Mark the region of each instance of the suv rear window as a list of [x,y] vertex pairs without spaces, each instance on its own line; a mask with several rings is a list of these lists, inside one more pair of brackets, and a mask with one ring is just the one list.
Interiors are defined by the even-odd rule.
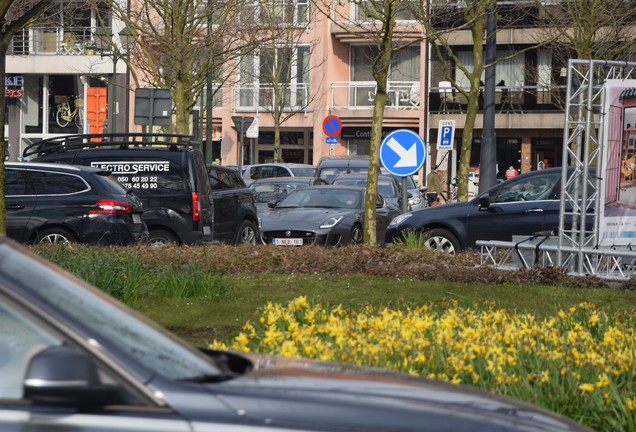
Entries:
[[141,197],[150,191],[159,190],[173,192],[184,192],[188,190],[185,179],[181,176],[184,170],[177,162],[160,158],[145,157],[139,161],[131,157],[126,161],[95,158],[90,164],[93,167],[104,169],[112,172],[113,177],[126,188],[131,190],[137,195]]
[[32,185],[37,195],[65,195],[74,194],[89,190],[89,187],[83,179],[78,176],[56,172],[49,172],[30,170],[24,172],[26,183]]

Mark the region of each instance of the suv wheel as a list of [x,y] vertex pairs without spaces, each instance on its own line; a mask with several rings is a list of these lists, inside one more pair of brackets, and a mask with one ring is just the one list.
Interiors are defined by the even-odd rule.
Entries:
[[165,230],[152,230],[149,234],[148,242],[149,246],[162,246],[172,244],[177,244],[178,240],[175,235]]
[[240,225],[237,231],[237,237],[234,245],[248,244],[252,245],[256,245],[257,241],[258,233],[258,229],[255,223],[249,220],[243,220]]
[[35,243],[46,244],[62,244],[77,243],[78,241],[75,235],[68,230],[64,228],[58,227],[48,228],[42,230],[38,232],[36,238]]

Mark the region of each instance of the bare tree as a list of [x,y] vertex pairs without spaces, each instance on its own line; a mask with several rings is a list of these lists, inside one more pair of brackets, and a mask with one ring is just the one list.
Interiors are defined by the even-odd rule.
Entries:
[[[256,47],[258,33],[250,26],[241,25],[252,2],[248,0],[146,0],[131,8],[122,7],[119,1],[110,0],[109,5],[113,14],[133,35],[136,42],[127,60],[136,85],[140,85],[171,89],[176,120],[173,132],[190,134],[190,114],[206,84],[210,75],[213,75],[217,91],[231,74],[233,61]],[[107,23],[107,17],[103,17],[102,24]]]
[[241,90],[252,96],[251,102],[272,115],[274,130],[274,162],[283,162],[280,147],[280,130],[283,123],[298,113],[305,112],[320,90],[320,84],[309,85],[310,72],[320,66],[322,62],[315,59],[310,63],[316,42],[306,38],[306,30],[310,24],[309,9],[298,5],[294,1],[264,0],[257,5],[256,25],[260,30],[259,34],[264,41],[254,55],[241,59],[240,80],[247,88]]
[[0,228],[0,233],[6,234],[6,210],[4,200],[5,166],[5,146],[4,125],[6,121],[5,115],[6,101],[5,97],[6,57],[13,36],[20,30],[26,27],[29,23],[40,15],[53,0],[3,0],[0,4],[0,114]]
[[623,0],[562,0],[558,2],[547,2],[537,0],[538,18],[542,30],[539,34],[542,40],[548,39],[556,41],[549,45],[554,59],[562,64],[567,64],[568,58],[635,61],[636,57],[636,3]]
[[[367,182],[364,216],[364,245],[376,245],[376,201],[378,182],[378,176],[380,169],[379,152],[382,136],[382,128],[385,107],[388,101],[387,89],[389,70],[393,56],[401,50],[420,43],[424,36],[418,25],[408,24],[397,26],[397,17],[414,19],[419,3],[407,0],[352,0],[338,3],[322,0],[314,0],[313,6],[328,18],[335,26],[367,42],[374,50],[374,55],[371,60],[372,72],[376,85],[373,108],[370,142],[370,161]],[[359,16],[353,18],[350,14],[352,3]]]
[[[438,58],[443,70],[443,74],[452,84],[456,91],[464,95],[467,101],[467,109],[463,133],[457,180],[457,201],[466,201],[468,194],[468,177],[474,130],[478,109],[478,102],[481,78],[487,66],[484,60],[484,46],[486,38],[487,13],[497,0],[468,0],[464,9],[460,9],[455,5],[450,5],[446,2],[433,1],[430,13],[423,12],[420,16],[426,29],[427,37]],[[471,69],[463,64],[453,49],[453,40],[459,31],[469,31],[472,38],[473,64]],[[459,18],[458,22],[452,23],[446,28],[437,28],[436,21],[439,14],[446,14],[450,11],[454,12],[448,16],[455,16]],[[469,89],[464,89],[461,83],[456,80],[451,71],[452,66],[463,72],[469,84]]]
[[[565,0],[547,3],[537,0],[537,17],[542,29],[538,34],[538,38],[554,40],[548,46],[554,63],[565,69],[570,58],[585,59],[631,61],[636,61],[636,3],[623,0],[605,0],[601,2],[590,0]],[[565,92],[553,93],[553,102],[565,109]],[[546,86],[563,78],[554,74],[546,77]],[[589,149],[593,153],[596,147],[591,145]],[[590,130],[594,136],[598,130]]]
[[[467,101],[465,124],[463,130],[457,177],[457,201],[466,201],[468,197],[469,172],[476,117],[479,110],[479,99],[482,83],[482,78],[487,68],[495,68],[497,63],[523,54],[548,43],[550,39],[544,39],[534,44],[513,51],[510,55],[496,58],[492,63],[487,63],[484,56],[487,33],[487,25],[489,14],[493,13],[498,22],[497,30],[514,27],[518,21],[530,15],[526,8],[532,2],[521,2],[504,16],[500,15],[497,6],[497,0],[467,0],[460,2],[450,2],[446,0],[432,0],[429,11],[422,10],[419,16],[426,31],[426,36],[442,68],[442,73],[458,93],[462,94]],[[471,38],[472,58],[472,65],[464,64],[455,51],[455,42],[460,32],[468,32]],[[460,83],[457,79],[457,71],[461,72],[465,81]],[[467,82],[468,88],[463,86]]]

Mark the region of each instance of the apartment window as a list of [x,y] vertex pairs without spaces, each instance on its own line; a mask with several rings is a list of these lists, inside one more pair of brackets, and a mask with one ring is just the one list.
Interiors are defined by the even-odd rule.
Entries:
[[10,48],[11,53],[22,55],[34,53],[82,54],[84,46],[90,42],[93,29],[102,25],[111,27],[111,14],[107,3],[101,2],[92,5],[82,0],[74,1],[58,1],[51,4],[47,10],[47,17],[39,22],[35,22],[29,27],[18,31],[12,40]]
[[[514,53],[509,50],[497,50],[497,58],[499,59],[496,65],[496,79],[497,85],[514,88],[521,88],[525,86],[525,55],[518,55],[511,58],[506,58]],[[469,71],[473,69],[474,62],[472,50],[458,51],[457,53],[459,60]],[[470,88],[469,80],[461,70],[457,69],[455,78],[460,83],[463,88]],[[485,70],[481,77],[482,83],[485,78]]]
[[274,91],[282,88],[285,100],[284,105],[290,107],[301,107],[306,105],[308,100],[309,66],[310,46],[298,46],[294,47],[278,47],[274,49],[262,49],[253,56],[244,57],[241,62],[239,83],[241,87],[240,96],[240,106],[254,106],[257,102],[259,106],[268,107],[273,105],[279,95],[275,95]]
[[[418,46],[413,46],[401,50],[393,54],[389,72],[389,81],[412,82],[420,82],[420,50]],[[374,81],[372,70],[373,60],[378,56],[378,50],[376,47],[364,46],[351,46],[351,81]]]
[[[362,22],[375,21],[381,21],[384,14],[382,10],[379,11],[374,8],[382,6],[382,3],[367,1],[369,0],[364,0],[356,2],[352,2],[352,16],[354,17],[354,21]],[[392,4],[395,6],[395,15],[397,21],[414,21],[418,15],[417,11],[419,6],[419,2],[412,0],[400,0]]]
[[[376,86],[372,71],[374,59],[378,56],[378,48],[369,46],[352,46],[350,54],[350,81],[349,102],[351,106],[362,107],[371,106],[375,95]],[[419,85],[420,79],[420,51],[419,46],[412,46],[393,53],[388,75],[389,87],[398,91],[405,91],[415,84]]]
[[262,1],[256,1],[240,6],[244,9],[241,15],[241,22],[252,25],[260,23],[263,24],[272,23],[277,25],[280,23],[298,25],[307,25],[309,22],[309,0],[266,0]]

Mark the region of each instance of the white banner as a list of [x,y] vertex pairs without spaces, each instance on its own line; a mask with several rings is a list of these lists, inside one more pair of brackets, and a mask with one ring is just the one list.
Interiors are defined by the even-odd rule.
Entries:
[[599,242],[601,246],[611,247],[616,246],[636,246],[636,87],[636,80],[607,80],[606,85],[605,118],[602,138],[605,144],[605,152],[603,159],[601,198],[600,202],[604,204],[600,210]]

